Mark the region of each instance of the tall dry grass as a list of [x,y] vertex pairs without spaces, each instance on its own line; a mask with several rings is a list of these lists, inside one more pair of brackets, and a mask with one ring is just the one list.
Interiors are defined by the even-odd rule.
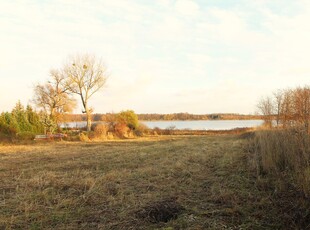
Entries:
[[266,175],[274,175],[280,182],[284,182],[294,186],[298,190],[303,192],[305,196],[310,196],[310,136],[303,129],[293,128],[295,129],[273,130],[264,130],[256,132],[254,137],[250,142],[249,149],[252,154],[251,157],[251,164],[259,176]]

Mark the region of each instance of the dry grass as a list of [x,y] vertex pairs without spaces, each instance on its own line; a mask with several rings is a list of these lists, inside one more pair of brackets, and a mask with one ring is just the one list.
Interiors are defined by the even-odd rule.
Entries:
[[0,229],[193,229],[277,229],[289,226],[296,227],[299,223],[291,223],[279,208],[272,203],[272,188],[258,186],[252,174],[247,171],[247,153],[243,151],[246,140],[231,136],[168,136],[149,139],[115,141],[99,143],[62,142],[54,143],[41,143],[33,145],[0,146]]
[[289,183],[296,187],[296,189],[304,193],[305,196],[310,196],[310,136],[302,130],[298,129],[287,129],[285,130],[266,130],[257,132],[250,144],[250,150],[252,153],[252,167],[256,170],[258,175],[265,175],[265,174],[278,176],[280,182],[283,181]]
[[273,130],[265,130],[256,132],[251,137],[249,142],[250,164],[251,168],[256,172],[257,178],[257,186],[266,189],[266,187],[274,190],[273,194],[274,200],[282,211],[280,212],[291,217],[289,223],[294,223],[294,228],[303,229],[310,229],[310,204],[309,200],[310,192],[310,136],[302,129],[295,129]]

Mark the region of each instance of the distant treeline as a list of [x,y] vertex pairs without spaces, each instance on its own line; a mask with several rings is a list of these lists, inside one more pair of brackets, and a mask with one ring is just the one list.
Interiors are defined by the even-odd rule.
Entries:
[[246,115],[229,113],[207,114],[200,114],[202,115],[197,114],[183,113],[163,114],[159,114],[153,113],[155,114],[138,114],[139,121],[140,120],[146,120],[144,121],[153,120],[244,120],[261,119],[262,117],[263,116],[255,115]]
[[[183,113],[163,114],[152,113],[148,114],[136,114],[138,115],[138,119],[143,121],[162,120],[168,120],[166,121],[173,120],[248,120],[263,119],[263,116],[259,115],[247,115],[231,113],[206,114],[196,115],[198,114]],[[86,116],[83,114],[68,114],[64,115],[64,122],[69,122],[86,121]],[[110,119],[108,118],[114,115],[111,113],[108,113],[104,114],[93,114],[92,117],[93,121],[105,121]]]

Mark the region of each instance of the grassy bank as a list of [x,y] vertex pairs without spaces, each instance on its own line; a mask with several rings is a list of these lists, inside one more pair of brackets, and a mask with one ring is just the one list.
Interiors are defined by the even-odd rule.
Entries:
[[0,228],[16,229],[154,229],[282,229],[304,227],[306,223],[294,221],[288,211],[281,208],[282,203],[267,179],[257,180],[255,172],[249,171],[248,154],[245,150],[247,140],[231,135],[225,136],[169,136],[146,139],[98,143],[64,142],[29,145],[12,145],[0,146]]

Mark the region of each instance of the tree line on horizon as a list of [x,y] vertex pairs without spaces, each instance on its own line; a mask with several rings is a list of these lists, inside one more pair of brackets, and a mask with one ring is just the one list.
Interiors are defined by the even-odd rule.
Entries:
[[[154,113],[147,113],[143,114],[137,114],[139,120],[144,121],[151,121],[160,120],[164,121],[181,120],[254,120],[258,120],[263,119],[263,115],[251,115],[231,113],[204,114],[177,113],[164,114]],[[75,122],[86,121],[86,116],[83,114],[64,114],[62,120],[64,122]],[[93,121],[105,121],[108,119],[107,117],[111,116],[115,113],[95,113],[91,115]]]

